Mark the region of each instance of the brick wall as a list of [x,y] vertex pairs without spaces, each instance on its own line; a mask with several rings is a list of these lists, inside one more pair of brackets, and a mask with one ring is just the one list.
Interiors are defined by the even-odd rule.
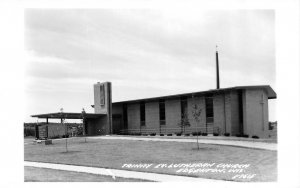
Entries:
[[139,103],[135,103],[133,104],[128,104],[127,106],[128,122],[128,129],[139,129],[140,127],[140,105]]
[[244,133],[240,133],[240,120],[239,107],[239,103],[238,92],[236,91],[231,91],[230,94],[230,107],[231,121],[229,122],[228,123],[231,130],[230,129],[230,134],[233,135],[242,134]]
[[165,104],[166,118],[166,127],[169,128],[177,128],[179,127],[178,123],[180,122],[181,118],[181,108],[180,99],[173,99],[171,100],[165,100]]
[[[265,91],[261,89],[247,89],[249,90],[245,90],[244,99],[245,102],[244,107],[244,115],[245,113],[244,120],[244,133],[250,135],[248,136],[252,136],[255,135],[261,137],[259,138],[263,138],[267,137],[268,123],[268,99]],[[263,106],[262,104],[263,101]]]
[[[205,98],[202,96],[200,97],[189,98],[187,99],[188,103],[188,118],[191,125],[191,128],[200,127],[205,127],[206,118],[205,107]],[[196,104],[197,104],[199,109],[201,109],[201,113],[199,125],[197,125],[195,120],[194,119],[192,111],[193,111],[193,105]]]
[[219,128],[219,130],[221,133],[224,132],[225,128],[225,121],[224,104],[224,94],[222,93],[223,94],[219,93],[221,94],[214,94],[213,102],[214,114],[214,122],[213,124],[214,128]]
[[159,124],[159,103],[157,102],[146,102],[145,105],[145,114],[146,128],[156,128],[158,129],[160,125]]
[[226,133],[230,133],[232,136],[231,127],[232,118],[231,103],[232,103],[231,94],[230,92],[226,92],[225,95],[225,109],[226,119],[225,117],[226,122],[225,122],[226,124],[224,126],[224,130],[221,130],[220,133],[222,134]]
[[[213,98],[214,112],[214,123],[210,126],[218,127],[220,132],[219,133],[223,135],[226,132],[233,136],[240,134],[246,134],[250,136],[256,135],[262,138],[267,136],[268,122],[268,100],[266,92],[261,89],[250,89],[242,91],[242,100],[244,133],[240,132],[240,120],[241,116],[239,108],[239,94],[237,90],[232,90],[225,93],[215,93]],[[181,109],[180,98],[175,99],[165,99],[166,126],[161,127],[172,128],[180,128],[179,123],[181,119]],[[145,116],[146,126],[141,129],[155,129],[159,130],[159,101],[153,102],[145,102]],[[196,123],[192,115],[193,104],[197,103],[202,110],[199,127],[202,128],[206,127],[205,96],[201,96],[187,99],[188,117],[192,129],[196,127]],[[140,129],[140,104],[138,103],[127,104],[128,125],[128,129]],[[122,114],[122,105],[114,105],[114,114]],[[263,96],[264,108],[262,108],[262,98]]]

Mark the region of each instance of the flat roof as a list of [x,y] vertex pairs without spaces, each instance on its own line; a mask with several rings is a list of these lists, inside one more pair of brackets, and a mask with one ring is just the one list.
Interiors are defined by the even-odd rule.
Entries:
[[190,97],[199,95],[210,94],[228,91],[229,90],[250,89],[262,89],[266,90],[268,97],[268,99],[276,99],[277,97],[277,95],[273,89],[268,85],[256,85],[254,86],[239,86],[226,88],[214,89],[209,90],[205,91],[201,91],[195,92],[185,93],[173,95],[162,96],[158,97],[146,98],[141,99],[129,100],[123,101],[113,102],[113,104],[130,103],[145,101],[155,101],[161,99],[170,99],[174,98],[185,97],[190,96]]
[[[56,119],[62,119],[60,118],[67,119],[82,119],[82,113],[70,113],[66,112],[60,113],[62,112],[59,112],[55,113],[40,114],[36,115],[31,115],[31,117],[43,118]],[[89,113],[85,113],[84,117],[87,118],[91,119],[92,118],[98,118],[103,116],[107,114],[99,114]]]

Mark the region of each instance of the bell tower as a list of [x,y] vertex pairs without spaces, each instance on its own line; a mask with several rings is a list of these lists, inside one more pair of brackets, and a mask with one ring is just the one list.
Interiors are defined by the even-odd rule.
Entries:
[[102,82],[104,83],[96,82],[98,83],[94,84],[94,110],[95,114],[105,114],[106,116],[102,118],[101,124],[105,124],[105,134],[111,134],[112,132],[112,97],[111,86],[111,82]]

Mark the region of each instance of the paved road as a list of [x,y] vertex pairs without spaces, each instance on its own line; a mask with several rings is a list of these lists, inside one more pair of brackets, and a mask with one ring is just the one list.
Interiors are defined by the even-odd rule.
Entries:
[[226,184],[237,184],[241,182],[236,182],[210,179],[198,178],[183,176],[170,175],[154,173],[140,172],[124,170],[110,169],[102,168],[90,167],[82,166],[70,165],[60,164],[48,163],[34,162],[24,161],[24,166],[36,167],[41,168],[46,168],[60,170],[78,172],[85,173],[89,173],[93,174],[110,176],[115,177],[130,178],[146,180],[161,182],[175,182],[173,181],[179,182],[183,181],[194,182],[203,182],[212,183],[212,182]]
[[[226,140],[217,140],[203,139],[199,139],[199,143],[208,144],[225,145],[242,147],[260,149],[277,151],[277,144],[275,143],[258,142],[252,141],[246,141]],[[196,139],[178,139],[174,138],[170,139],[166,138],[152,137],[147,138],[143,137],[132,137],[112,136],[98,136],[96,137],[87,137],[90,139],[117,139],[130,140],[149,141],[158,141],[177,142],[184,142],[193,143],[197,142]]]

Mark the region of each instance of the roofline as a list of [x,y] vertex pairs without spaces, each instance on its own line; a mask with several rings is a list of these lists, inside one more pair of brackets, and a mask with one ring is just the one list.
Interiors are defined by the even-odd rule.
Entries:
[[266,90],[268,97],[268,99],[275,99],[277,98],[277,94],[275,92],[270,86],[271,85],[256,85],[252,86],[238,86],[226,88],[214,89],[203,91],[194,92],[186,93],[171,95],[156,97],[146,98],[130,100],[114,102],[112,104],[131,103],[139,102],[144,101],[152,101],[156,100],[163,99],[177,98],[185,96],[194,96],[207,94],[212,93],[224,92],[230,90],[249,89],[257,89],[262,88]]
[[[54,113],[49,113],[43,114],[31,115],[31,117],[44,118],[57,119],[61,119],[62,117],[60,116],[63,116],[64,119],[82,119],[82,113],[66,112],[60,113],[62,112],[56,112]],[[88,118],[95,118],[99,117],[103,115],[106,115],[104,114],[99,114],[89,113],[85,113],[85,117]]]

